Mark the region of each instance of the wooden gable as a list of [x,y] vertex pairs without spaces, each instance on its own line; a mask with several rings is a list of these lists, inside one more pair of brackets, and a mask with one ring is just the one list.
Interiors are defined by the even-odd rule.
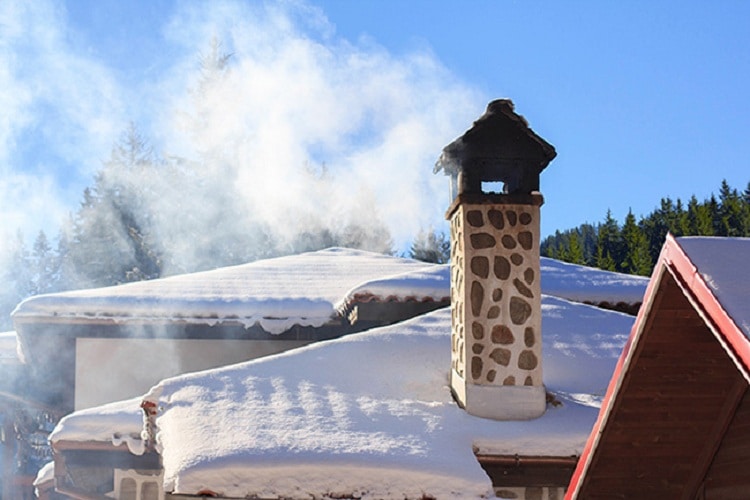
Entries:
[[642,308],[614,375],[597,422],[571,481],[567,498],[595,499],[602,498],[662,498],[679,499],[746,498],[750,488],[750,477],[745,470],[750,457],[750,400],[748,396],[747,366],[742,349],[747,340],[728,319],[724,310],[713,300],[676,240],[670,236],[654,273]]

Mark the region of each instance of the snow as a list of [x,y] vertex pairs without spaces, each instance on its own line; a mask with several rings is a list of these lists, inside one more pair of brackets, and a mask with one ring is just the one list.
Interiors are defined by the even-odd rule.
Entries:
[[18,362],[19,360],[17,349],[17,337],[14,331],[8,332],[0,332],[0,363]]
[[61,441],[86,442],[109,442],[115,447],[125,443],[131,453],[138,455],[144,454],[145,448],[145,443],[141,437],[144,415],[140,407],[143,398],[138,397],[131,399],[112,403],[94,408],[77,411],[61,419],[49,437],[49,441],[53,443]]
[[[450,277],[449,267],[351,249],[332,248],[326,250],[260,261],[208,271],[97,289],[83,290],[36,296],[23,301],[12,314],[15,319],[36,318],[129,321],[182,321],[211,325],[224,321],[235,321],[249,327],[257,323],[270,333],[282,333],[294,325],[319,327],[330,321],[337,310],[359,295],[382,300],[428,299],[439,300],[449,297]],[[576,301],[633,303],[641,301],[648,279],[604,271],[542,258],[542,292]]]
[[212,325],[225,320],[235,321],[249,327],[257,323],[269,333],[281,333],[295,325],[319,327],[331,320],[335,313],[334,305],[352,288],[365,281],[414,270],[428,269],[434,265],[418,261],[351,249],[332,248],[326,250],[265,260],[203,272],[103,288],[36,296],[23,301],[12,314],[15,319],[30,318],[106,319],[120,322],[135,320],[188,321],[192,323]]
[[[54,480],[54,460],[47,463],[39,470],[35,479],[33,482],[33,486],[38,487],[45,483],[50,482]],[[38,498],[39,494],[39,490],[36,488],[35,492]]]
[[680,237],[677,241],[724,309],[744,334],[750,339],[750,274],[750,238],[708,237]]
[[[569,456],[581,454],[614,368],[635,318],[547,295],[542,300],[544,381],[556,398],[542,417],[530,421],[498,422],[470,416],[455,404],[447,383],[450,361],[450,311],[446,308],[405,322],[239,364],[171,378],[156,385],[144,398],[158,405],[156,448],[162,456],[166,491],[190,495],[206,489],[228,497],[263,496],[297,498],[324,497],[401,498],[428,495],[438,498],[492,496],[490,482],[473,453],[538,456]],[[215,321],[231,318],[247,323],[269,319],[320,324],[357,297],[378,300],[441,299],[449,295],[449,267],[351,250],[333,249],[206,272],[98,290],[71,292],[20,304],[15,316],[94,316],[120,319],[161,317],[168,320]],[[542,258],[542,291],[577,301],[641,302],[648,279],[597,270]],[[141,398],[73,413],[61,421],[50,440],[126,443],[133,453],[143,453]]]
[[382,301],[397,300],[402,301],[411,299],[424,300],[428,299],[436,301],[449,300],[450,296],[450,265],[438,265],[363,282],[347,292],[344,298],[336,304],[337,311],[343,309],[350,303],[364,298]]
[[360,495],[364,498],[446,497],[479,497],[490,494],[491,486],[473,453],[567,456],[580,454],[597,414],[598,406],[633,321],[632,317],[550,297],[543,297],[545,383],[563,405],[549,407],[544,416],[532,421],[498,422],[470,416],[455,404],[448,388],[447,375],[450,364],[450,311],[446,308],[403,323],[313,345],[268,358],[164,380],[145,397],[158,405],[157,447],[163,458],[166,490],[191,495],[205,488],[233,498],[249,495],[308,498],[312,495]]
[[555,296],[578,302],[596,303],[607,302],[614,304],[621,302],[632,304],[642,302],[650,278],[608,271],[564,262],[549,258],[541,257],[541,287],[544,294]]

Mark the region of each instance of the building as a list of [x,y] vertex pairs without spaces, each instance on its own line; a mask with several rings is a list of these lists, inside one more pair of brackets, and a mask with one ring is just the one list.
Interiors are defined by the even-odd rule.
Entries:
[[[12,314],[22,356],[30,368],[30,384],[40,401],[64,413],[140,395],[161,379],[174,375],[243,361],[400,320],[448,304],[447,268],[422,262],[356,250],[334,248],[191,274],[97,289],[34,296],[22,302]],[[369,291],[368,284],[392,275],[405,275],[411,282],[411,296],[396,292],[386,298]],[[378,306],[383,300],[389,303],[386,311]]]
[[[607,277],[598,283],[576,280],[575,291],[560,284],[571,271],[539,258],[539,173],[554,156],[554,149],[533,133],[508,100],[495,101],[469,131],[443,151],[439,164],[453,179],[458,192],[448,214],[451,226],[450,306],[393,324],[302,347],[260,359],[162,380],[142,397],[76,412],[63,419],[50,437],[55,454],[54,481],[57,492],[83,499],[106,496],[152,499],[204,496],[231,498],[484,498],[494,495],[503,498],[551,500],[561,498],[596,416],[605,386],[633,320],[630,316],[541,294],[547,285],[573,294],[590,287],[579,300],[614,303],[640,301],[624,298],[638,279],[601,271],[586,273],[587,277]],[[413,274],[370,280],[353,291],[336,309],[351,319],[376,320],[387,311],[388,297],[417,297],[413,287],[424,270],[415,270]],[[503,193],[483,192],[483,182],[504,182]],[[380,307],[368,314],[363,306],[380,296]],[[40,479],[38,486],[44,490],[51,479]]]
[[[62,420],[52,435],[58,490],[80,498],[91,498],[131,487],[148,485],[164,499],[204,495],[225,498],[475,498],[495,492],[501,498],[561,498],[596,416],[607,383],[634,317],[547,296],[542,302],[545,331],[543,347],[548,410],[540,418],[521,421],[496,421],[470,415],[455,403],[449,385],[451,312],[447,307],[400,323],[310,345],[265,358],[161,381],[146,396],[73,413]],[[144,408],[149,416],[144,424]]]
[[748,392],[750,361],[750,238],[674,237],[668,236],[651,279],[642,307],[616,368],[599,415],[571,482],[567,498],[632,498],[747,499],[750,483],[747,468],[750,452],[750,399]]

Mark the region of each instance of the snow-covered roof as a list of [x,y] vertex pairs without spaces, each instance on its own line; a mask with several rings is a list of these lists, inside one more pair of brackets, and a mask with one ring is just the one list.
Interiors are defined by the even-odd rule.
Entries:
[[425,301],[439,301],[450,300],[450,265],[437,265],[409,271],[392,276],[388,276],[365,281],[348,291],[340,302],[336,306],[340,311],[353,302],[385,301],[406,301],[410,300]]
[[54,461],[50,461],[43,466],[38,472],[33,484],[36,488],[37,498],[39,495],[39,487],[44,484],[48,484],[54,481]]
[[[597,408],[633,321],[633,317],[551,297],[543,297],[543,348],[545,385],[563,405],[549,406],[545,415],[532,421],[499,422],[471,416],[457,406],[450,393],[447,376],[450,359],[450,312],[447,308],[404,322],[237,365],[166,379],[145,397],[157,405],[157,447],[163,458],[166,491],[189,494],[210,490],[232,498],[249,495],[298,498],[327,495],[372,498],[436,497],[478,497],[490,494],[491,484],[473,453],[514,455],[567,456],[580,454],[597,413]],[[51,441],[105,439],[131,432],[142,411],[134,399],[118,408],[127,415],[110,423],[115,427],[93,432],[85,421],[96,418],[97,409],[76,413],[64,419],[52,435]]]
[[542,293],[567,299],[572,301],[597,304],[605,302],[616,304],[621,302],[629,304],[641,303],[650,278],[608,271],[564,262],[549,258],[541,257],[541,283]]
[[145,450],[145,445],[141,435],[144,426],[143,413],[140,409],[141,397],[110,403],[97,407],[80,410],[64,417],[57,424],[50,436],[50,442],[64,441],[109,443],[115,446],[126,444],[131,453],[139,455],[143,454]]
[[[542,293],[578,302],[598,304],[606,302],[613,304],[621,303],[634,304],[642,302],[649,278],[602,270],[543,257],[541,257],[541,283]],[[407,300],[411,298],[439,300],[449,298],[450,286],[450,266],[446,264],[367,281],[350,290],[338,305],[341,308],[354,301],[381,300]]]
[[[126,322],[130,321],[183,322],[212,325],[224,321],[236,322],[248,327],[257,324],[270,333],[280,333],[295,325],[319,327],[328,322],[336,313],[354,301],[425,300],[445,301],[450,294],[450,271],[448,265],[439,265],[352,249],[333,248],[325,250],[253,262],[248,264],[124,285],[35,296],[21,302],[13,313],[14,320],[70,321],[74,320]],[[582,302],[618,302],[635,303],[641,301],[648,279],[541,258],[542,293]]]
[[750,238],[706,237],[681,237],[676,240],[723,308],[748,339],[750,339],[750,267],[748,259],[750,255]]
[[341,301],[348,291],[363,282],[409,271],[427,270],[435,265],[414,260],[343,248],[330,249],[253,262],[248,264],[189,274],[104,288],[66,292],[32,297],[22,302],[13,313],[14,320],[41,318],[46,320],[73,319],[124,321],[185,321],[209,325],[224,321],[238,322],[248,327],[258,323],[268,332],[281,333],[294,325],[318,327],[326,323],[335,315],[335,304]]

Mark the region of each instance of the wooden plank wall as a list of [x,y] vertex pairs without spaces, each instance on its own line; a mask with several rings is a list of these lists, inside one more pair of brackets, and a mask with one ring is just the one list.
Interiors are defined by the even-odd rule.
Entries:
[[725,499],[746,499],[750,493],[750,472],[747,468],[750,464],[750,394],[746,392],[724,437],[707,474],[698,498],[702,500]]
[[602,434],[586,477],[579,492],[579,498],[593,499],[602,498],[675,499],[692,498],[698,488],[731,417],[743,388],[738,382],[744,383],[732,361],[687,299],[671,275],[665,274],[658,292],[658,299],[649,315],[644,331]]

